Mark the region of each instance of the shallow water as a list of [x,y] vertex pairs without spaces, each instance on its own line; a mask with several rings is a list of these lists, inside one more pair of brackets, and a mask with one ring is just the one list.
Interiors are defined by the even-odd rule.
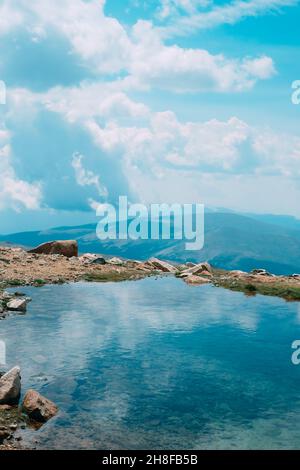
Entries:
[[25,444],[49,449],[177,449],[219,449],[300,448],[300,367],[291,363],[291,343],[300,337],[300,303],[288,303],[281,299],[261,296],[247,297],[242,294],[210,286],[191,287],[174,278],[164,278],[157,280],[153,278],[135,282],[101,284],[87,283],[20,289],[33,299],[25,316],[12,316],[0,323],[0,339],[6,342],[8,368],[18,363],[22,369],[22,382],[23,392],[32,387],[54,401],[60,408],[60,414],[37,431],[27,431],[24,435]]

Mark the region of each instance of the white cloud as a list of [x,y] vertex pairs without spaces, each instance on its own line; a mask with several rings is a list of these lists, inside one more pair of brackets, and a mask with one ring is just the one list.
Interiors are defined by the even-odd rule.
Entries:
[[132,36],[136,45],[132,49],[131,60],[128,66],[129,75],[124,81],[126,86],[136,88],[159,88],[179,92],[194,92],[213,91],[224,92],[245,90],[252,88],[258,79],[266,79],[272,77],[275,72],[273,61],[270,57],[249,58],[242,60],[227,59],[223,54],[213,55],[202,49],[184,49],[175,45],[166,47],[150,22],[140,21],[134,26]]
[[[131,28],[125,29],[116,19],[105,16],[103,9],[104,2],[94,0],[87,2],[80,0],[41,1],[9,0],[13,2],[14,8],[23,20],[23,27],[32,32],[32,40],[38,40],[47,34],[47,28],[54,28],[68,39],[71,48],[92,71],[104,76],[115,73],[119,80],[110,77],[110,82],[115,82],[115,86],[121,91],[128,89],[143,89],[156,88],[178,92],[199,92],[212,91],[225,92],[246,90],[254,86],[257,80],[268,79],[274,74],[274,66],[271,58],[263,57],[244,59],[231,59],[221,54],[213,55],[203,49],[187,49],[174,45],[165,45],[158,29],[153,26],[151,22],[139,21]],[[195,2],[176,0],[176,5],[189,11],[194,9]],[[8,1],[4,0],[4,5],[7,9]],[[86,100],[93,106],[91,99]],[[237,10],[237,3],[232,9]],[[245,10],[240,4],[239,9]],[[255,5],[255,11],[260,9]],[[262,0],[265,4],[270,3]]]
[[253,75],[252,76],[262,80],[270,78],[272,76],[276,73],[273,62],[271,58],[266,56],[264,56],[254,59],[245,59],[242,65],[242,67],[249,76]]
[[[140,103],[136,103],[129,98],[124,92],[118,91],[117,86],[101,83],[83,83],[78,87],[74,87],[68,88],[58,87],[51,90],[45,94],[41,94],[39,99],[44,102],[47,109],[64,114],[69,122],[74,122],[80,120],[86,119],[92,116],[97,117],[109,118],[113,116],[117,119],[124,117],[140,118],[148,113],[146,106]],[[32,95],[33,99],[37,95]]]
[[[178,188],[180,187],[180,199],[199,200],[207,204],[221,205],[227,201],[229,206],[238,208],[238,204],[248,205],[241,193],[244,181],[251,201],[249,211],[257,202],[257,198],[251,189],[251,183],[254,189],[258,180],[270,190],[272,181],[288,180],[293,194],[298,194],[297,190],[292,188],[294,183],[300,176],[300,138],[294,135],[279,134],[271,129],[255,128],[236,116],[224,121],[215,119],[204,122],[180,122],[174,112],[153,112],[144,105],[132,100],[126,101],[127,107],[103,89],[99,102],[95,99],[93,104],[87,105],[84,97],[93,95],[89,90],[89,84],[79,87],[70,89],[57,88],[44,94],[37,94],[23,90],[10,91],[9,96],[15,96],[14,114],[18,117],[18,109],[24,109],[23,103],[35,116],[38,109],[48,109],[59,114],[67,121],[86,130],[100,151],[100,155],[117,162],[132,192],[142,201],[151,202],[151,198],[173,202],[178,196]],[[97,164],[93,163],[93,171],[87,169],[82,155],[73,155],[72,164],[78,184],[82,186],[92,186],[97,189],[100,201],[106,196],[97,168]],[[37,185],[9,185],[18,189],[14,200],[33,208],[41,195]],[[16,182],[16,178],[10,164],[10,159],[6,156],[6,171],[1,171]],[[266,198],[265,208],[271,208],[271,191]],[[92,208],[96,208],[99,202],[90,198],[88,202]],[[276,207],[283,207],[277,194],[276,199]],[[107,104],[106,100],[110,95],[113,106]],[[7,137],[4,129],[2,134],[4,141]],[[232,204],[239,193],[238,200],[236,205]],[[132,110],[140,110],[141,114],[132,113]],[[35,196],[27,201],[28,195]],[[118,104],[123,111],[119,113]],[[288,199],[285,194],[284,205]],[[5,193],[7,199],[8,193],[6,188]]]
[[[31,32],[33,41],[44,40],[53,28],[68,39],[71,51],[76,53],[82,62],[96,72],[101,80],[94,83],[82,82],[80,86],[65,88],[59,85],[45,93],[34,93],[25,89],[8,90],[8,104],[7,115],[12,122],[38,118],[39,111],[44,109],[62,115],[69,125],[75,124],[87,131],[104,156],[117,160],[130,186],[141,200],[151,196],[151,188],[163,197],[178,195],[178,186],[195,198],[219,185],[220,193],[213,195],[221,200],[232,182],[239,188],[243,185],[240,178],[261,178],[300,177],[300,139],[295,136],[279,135],[269,129],[257,129],[236,117],[224,121],[215,119],[204,122],[181,122],[173,112],[153,112],[145,105],[129,97],[127,92],[155,88],[177,92],[227,92],[248,90],[259,80],[264,80],[274,76],[275,69],[272,59],[266,56],[232,59],[220,54],[214,55],[203,49],[187,49],[174,45],[166,44],[161,34],[172,34],[172,27],[179,29],[182,21],[184,32],[199,26],[201,28],[238,21],[245,16],[260,14],[271,8],[295,3],[287,0],[235,1],[220,7],[211,7],[206,1],[182,0],[164,1],[165,13],[169,26],[160,31],[149,22],[139,20],[134,27],[125,28],[115,19],[106,17],[103,11],[104,1],[61,0],[3,1],[2,13],[13,7],[16,19],[4,20],[0,15],[0,34],[6,34],[10,29],[22,26]],[[12,165],[8,136],[3,129],[0,133],[1,148],[0,161],[0,206],[38,208],[42,199],[42,189],[39,183],[30,183],[19,179]],[[100,197],[106,196],[107,191],[95,169],[87,169],[82,155],[73,155],[72,164],[78,186],[96,188]],[[88,201],[92,209],[98,205],[91,197]],[[184,18],[176,17],[175,11],[184,11]],[[199,7],[206,7],[200,18],[197,12]]]
[[82,161],[84,157],[78,153],[74,153],[72,160],[72,166],[74,170],[77,183],[81,186],[94,186],[97,190],[99,196],[107,197],[107,188],[101,184],[99,175],[96,175],[91,171],[84,168]]
[[12,4],[5,0],[0,7],[0,36],[9,33],[13,29],[21,25],[24,21],[24,16],[22,11],[14,8]]
[[[20,89],[9,92],[9,100],[13,102],[14,115],[19,116],[19,110],[26,108],[36,116],[37,109],[47,109],[62,115],[65,120],[72,124],[78,124],[89,133],[102,152],[115,156],[129,168],[140,165],[147,168],[150,173],[159,175],[163,167],[186,168],[217,172],[222,172],[275,174],[300,176],[300,137],[282,134],[266,129],[256,128],[234,116],[226,121],[215,119],[204,122],[180,122],[174,112],[153,112],[143,104],[128,98],[124,93],[113,92],[110,86],[106,88],[101,85],[86,84],[76,88],[56,88],[46,93],[39,94]],[[92,184],[101,186],[96,176],[83,169],[81,156],[74,156],[72,165],[76,171],[79,184]]]
[[11,162],[11,149],[9,143],[9,138],[10,136],[8,132],[4,130],[0,130],[0,210],[11,208],[17,211],[23,208],[30,209],[39,209],[42,197],[41,192],[41,187],[39,183],[34,183],[32,184],[20,179],[16,175]]
[[[247,17],[253,17],[276,11],[284,7],[297,5],[298,0],[233,0],[222,5],[214,5],[212,2],[212,7],[207,10],[201,11],[195,9],[188,15],[174,15],[169,22],[159,28],[160,33],[165,37],[182,36],[190,34],[192,32],[215,27],[225,24],[234,24],[242,20]],[[163,1],[162,4],[167,3]],[[200,2],[200,7],[202,6]]]
[[90,63],[91,67],[101,73],[114,73],[124,69],[129,55],[130,43],[128,36],[124,28],[116,19],[105,16],[103,10],[104,0],[93,0],[87,1],[79,0],[32,0],[4,0],[2,8],[5,14],[9,10],[9,17],[17,19],[4,22],[0,20],[0,33],[4,34],[22,24],[24,28],[32,34],[32,40],[35,41],[46,36],[48,29],[55,29],[68,39],[73,51],[79,55],[82,59]]
[[161,4],[158,10],[157,15],[159,19],[163,20],[173,15],[177,15],[181,13],[185,13],[190,14],[196,13],[198,7],[206,7],[212,3],[212,0],[161,0]]

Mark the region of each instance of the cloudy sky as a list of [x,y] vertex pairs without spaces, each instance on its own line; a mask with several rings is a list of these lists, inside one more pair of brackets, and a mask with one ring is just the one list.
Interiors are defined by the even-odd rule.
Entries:
[[300,107],[291,103],[292,81],[299,79],[300,35],[299,31],[300,3],[296,0],[129,0],[0,0],[0,80],[4,81],[7,89],[6,104],[0,104],[0,233],[53,226],[85,223],[95,219],[94,210],[98,202],[115,202],[120,195],[128,195],[130,201],[199,203],[242,211],[300,215]]

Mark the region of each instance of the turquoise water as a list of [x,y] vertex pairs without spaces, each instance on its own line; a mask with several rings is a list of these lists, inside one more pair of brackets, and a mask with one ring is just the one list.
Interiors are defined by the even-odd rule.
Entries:
[[300,448],[300,367],[291,363],[291,343],[300,337],[300,303],[288,303],[281,299],[261,296],[252,297],[210,286],[190,287],[173,277],[132,282],[100,284],[77,284],[21,289],[33,299],[25,316],[12,316],[0,323],[0,340],[5,340],[7,347],[7,366],[21,365],[23,391],[33,387],[59,405],[59,415],[37,431],[26,431],[24,437],[25,443],[41,448],[60,449],[225,449]]

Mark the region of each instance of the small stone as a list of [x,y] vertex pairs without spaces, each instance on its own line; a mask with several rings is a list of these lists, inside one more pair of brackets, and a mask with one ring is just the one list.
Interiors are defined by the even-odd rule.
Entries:
[[27,299],[21,298],[17,298],[19,299],[14,299],[8,302],[7,305],[7,309],[13,311],[17,311],[24,312],[26,311],[27,303]]
[[103,257],[96,254],[88,253],[86,253],[79,258],[80,261],[87,264],[95,264],[104,265],[106,264],[106,260]]
[[120,266],[124,264],[124,263],[120,258],[114,257],[108,260],[109,264],[115,265],[119,265]]

